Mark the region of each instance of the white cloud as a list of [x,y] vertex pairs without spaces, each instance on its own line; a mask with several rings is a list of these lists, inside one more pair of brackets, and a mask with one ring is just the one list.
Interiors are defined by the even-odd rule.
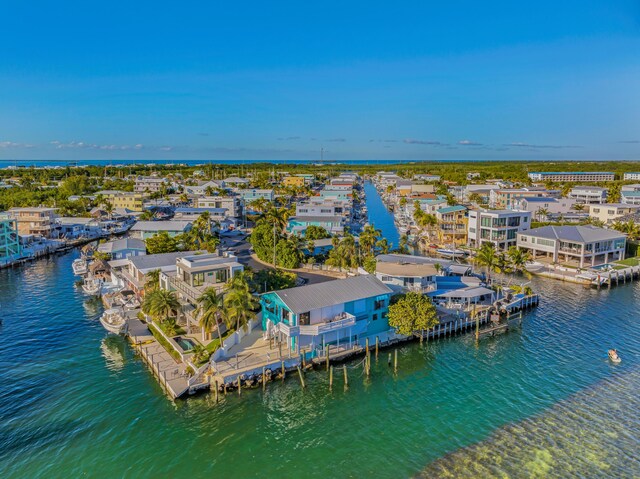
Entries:
[[0,148],[33,148],[34,146],[35,145],[28,144],[9,141],[0,141]]

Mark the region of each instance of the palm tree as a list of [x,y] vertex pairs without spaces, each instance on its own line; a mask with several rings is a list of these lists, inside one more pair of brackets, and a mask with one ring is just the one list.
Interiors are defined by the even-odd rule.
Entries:
[[236,320],[236,331],[239,331],[254,315],[252,310],[257,306],[257,301],[249,290],[249,286],[247,280],[239,275],[236,281],[231,280],[225,286],[226,294],[224,300],[224,306],[227,313],[227,316],[230,321]]
[[377,241],[375,246],[377,250],[379,250],[381,254],[386,254],[389,252],[389,248],[390,248],[388,240],[386,238],[382,238]]
[[196,310],[196,316],[199,317],[199,323],[202,329],[203,340],[210,339],[210,333],[214,326],[216,327],[221,345],[222,343],[222,338],[219,326],[220,321],[225,315],[223,296],[217,292],[215,288],[209,286],[201,295],[198,299],[198,307]]
[[148,272],[145,276],[146,280],[144,288],[146,293],[148,291],[150,292],[159,289],[159,280],[161,271],[160,269],[156,269]]
[[513,246],[509,248],[507,254],[513,271],[517,273],[521,272],[528,276],[531,274],[524,268],[527,262],[531,261],[531,254],[526,250],[517,247],[517,246]]
[[542,222],[542,218],[546,218],[549,213],[548,209],[544,208],[545,207],[541,207],[537,209],[536,214],[537,217],[539,222]]
[[580,212],[584,210],[586,205],[578,203],[574,205],[573,208],[575,211]]
[[274,206],[271,207],[261,215],[261,219],[263,219],[269,223],[273,224],[276,229],[281,232],[286,228],[290,215],[290,211],[285,208],[281,208]]
[[112,214],[114,210],[114,206],[113,205],[110,201],[106,200],[104,202],[104,210],[107,214],[109,219],[113,218],[112,217]]
[[377,229],[372,225],[368,223],[363,229],[360,235],[359,240],[360,247],[366,256],[367,255],[372,254],[378,238],[381,234],[381,230]]
[[485,242],[477,251],[477,254],[474,259],[477,264],[481,266],[485,266],[487,273],[489,280],[490,278],[490,273],[495,270],[498,265],[498,259],[494,244],[489,242]]

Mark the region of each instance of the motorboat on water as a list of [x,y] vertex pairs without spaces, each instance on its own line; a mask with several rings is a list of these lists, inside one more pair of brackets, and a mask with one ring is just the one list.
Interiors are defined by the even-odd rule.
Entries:
[[85,293],[92,295],[96,295],[100,293],[102,289],[102,285],[103,283],[101,279],[97,278],[86,278],[82,284],[82,288]]
[[100,322],[105,329],[109,332],[115,334],[120,334],[124,332],[127,324],[125,315],[122,309],[118,308],[111,308],[113,309],[108,309],[102,314],[100,318]]
[[463,250],[458,249],[438,248],[437,250],[436,248],[436,253],[446,257],[457,258],[459,258],[464,257],[468,255],[468,252]]
[[88,273],[88,266],[87,262],[85,258],[79,258],[75,260],[74,260],[72,264],[72,268],[74,273],[74,275],[80,276],[84,275]]
[[618,354],[616,349],[612,349],[608,350],[608,356],[611,361],[617,364],[621,362],[621,359],[619,355]]

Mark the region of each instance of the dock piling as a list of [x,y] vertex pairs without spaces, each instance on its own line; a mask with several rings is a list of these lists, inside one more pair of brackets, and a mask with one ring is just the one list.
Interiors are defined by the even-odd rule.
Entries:
[[394,354],[394,373],[397,374],[398,364],[398,351],[399,350],[395,349]]
[[332,391],[333,381],[333,366],[330,366],[329,373],[329,390]]
[[348,377],[347,368],[345,364],[343,367],[343,369],[345,386],[345,390],[348,389]]
[[379,346],[379,338],[380,337],[376,336],[375,352],[376,362],[378,358]]
[[297,366],[297,369],[302,388],[305,389],[305,383],[302,371],[300,367],[301,366]]

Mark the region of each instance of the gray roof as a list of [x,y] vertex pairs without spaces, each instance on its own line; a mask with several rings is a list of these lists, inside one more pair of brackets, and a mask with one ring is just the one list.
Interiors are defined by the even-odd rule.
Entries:
[[188,256],[198,253],[205,253],[205,251],[187,251],[185,252],[177,252],[167,253],[148,255],[136,256],[129,258],[129,261],[139,270],[159,269],[168,266],[175,265],[177,258]]
[[495,292],[493,290],[480,286],[476,287],[472,286],[470,287],[449,291],[440,295],[441,297],[450,298],[473,298],[481,296],[491,295]]
[[320,216],[310,215],[309,216],[303,215],[299,215],[289,218],[290,221],[308,222],[341,223],[345,217],[339,216],[332,216],[328,215],[326,216],[318,215]]
[[296,314],[326,307],[381,295],[391,294],[392,290],[373,275],[362,275],[344,279],[331,281],[277,291],[276,293],[289,309]]
[[112,253],[115,251],[120,251],[130,249],[134,249],[146,251],[146,247],[145,242],[139,239],[133,238],[123,238],[106,242],[98,246],[98,251],[104,253]]
[[617,231],[608,229],[577,225],[576,226],[568,225],[566,226],[547,226],[533,229],[522,232],[523,235],[549,239],[581,243],[589,243],[597,241],[625,238],[625,235]]
[[448,266],[453,262],[444,259],[419,256],[408,255],[402,254],[381,254],[376,257],[377,262],[385,262],[401,264],[435,264],[437,263],[444,267]]
[[191,221],[170,220],[165,221],[138,221],[131,229],[131,231],[157,231],[155,232],[164,231],[185,231],[188,226],[191,225]]

